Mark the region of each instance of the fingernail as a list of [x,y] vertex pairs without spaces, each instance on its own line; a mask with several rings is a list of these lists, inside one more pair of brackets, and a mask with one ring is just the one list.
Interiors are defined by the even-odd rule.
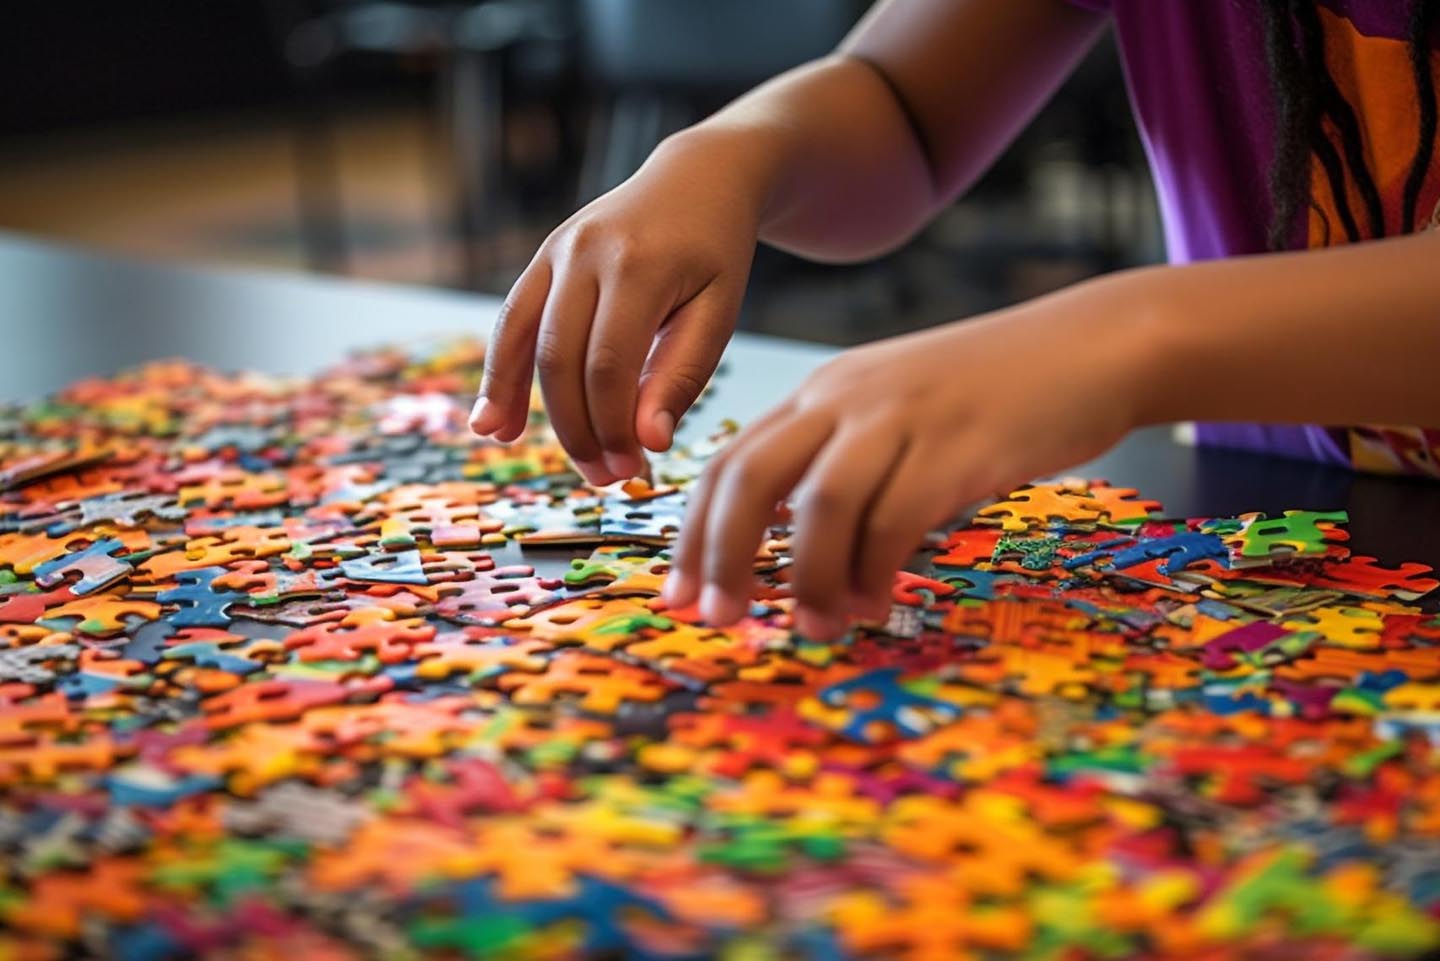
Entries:
[[675,417],[670,411],[662,409],[656,412],[652,419],[652,424],[664,439],[662,449],[668,449],[672,442],[676,423]]
[[795,607],[792,617],[794,630],[805,637],[813,637],[813,629],[816,625],[815,617],[808,609]]
[[847,608],[852,615],[865,620],[878,621],[887,619],[889,614],[889,604],[884,600],[857,594],[851,594],[847,602]]
[[702,616],[705,620],[713,625],[723,625],[731,622],[736,618],[729,616],[732,605],[721,589],[716,584],[706,584],[702,590],[700,601],[700,608]]
[[863,616],[872,621],[883,622],[889,619],[891,612],[891,604],[887,597],[866,600],[861,608]]
[[489,425],[489,421],[496,411],[496,406],[483,396],[478,396],[474,404],[469,417],[469,425],[473,432],[482,436],[491,432],[494,428]]
[[614,482],[617,478],[611,473],[603,461],[577,461],[573,462],[577,470],[592,486],[604,486]]
[[693,595],[693,585],[688,575],[676,568],[672,568],[668,575],[663,589],[662,596],[667,605],[671,607],[681,607],[686,605]]
[[607,469],[618,478],[628,479],[637,476],[643,472],[643,461],[637,454],[606,452],[603,457]]
[[804,608],[797,608],[794,618],[796,627],[804,637],[815,640],[832,640],[844,633],[845,620]]

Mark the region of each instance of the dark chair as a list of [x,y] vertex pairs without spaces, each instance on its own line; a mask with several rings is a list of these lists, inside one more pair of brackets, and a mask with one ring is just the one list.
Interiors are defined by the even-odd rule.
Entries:
[[297,206],[307,258],[314,269],[343,272],[349,260],[333,127],[337,93],[336,67],[345,59],[366,58],[427,65],[435,77],[435,135],[431,140],[445,156],[437,157],[432,169],[452,171],[448,191],[436,176],[434,205],[440,234],[457,236],[462,252],[459,282],[474,287],[491,264],[484,242],[498,230],[509,193],[503,147],[507,60],[523,47],[564,45],[570,34],[569,4],[562,0],[490,0],[467,4],[429,0],[267,0],[276,41],[291,71],[295,89]]
[[584,71],[598,97],[587,137],[586,162],[579,181],[582,202],[614,186],[634,171],[660,140],[752,86],[805,61],[829,53],[854,23],[863,5],[846,0],[578,0],[578,35]]

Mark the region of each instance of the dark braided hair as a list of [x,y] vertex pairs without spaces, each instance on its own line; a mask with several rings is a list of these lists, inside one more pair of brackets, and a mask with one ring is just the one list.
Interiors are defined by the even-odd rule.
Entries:
[[[1346,239],[1353,242],[1361,238],[1361,229],[1351,202],[1346,169],[1362,205],[1361,213],[1373,238],[1387,234],[1381,199],[1373,176],[1366,163],[1358,118],[1326,67],[1323,31],[1315,0],[1262,0],[1260,6],[1276,111],[1275,151],[1270,174],[1272,216],[1268,232],[1268,244],[1273,251],[1291,248],[1298,215],[1310,198],[1310,158],[1313,154],[1325,174]],[[1433,157],[1437,128],[1437,102],[1430,58],[1430,37],[1440,9],[1440,0],[1412,0],[1407,39],[1419,110],[1418,143],[1404,187],[1400,232],[1414,231],[1418,198]],[[1328,134],[1331,128],[1338,134],[1339,149]]]

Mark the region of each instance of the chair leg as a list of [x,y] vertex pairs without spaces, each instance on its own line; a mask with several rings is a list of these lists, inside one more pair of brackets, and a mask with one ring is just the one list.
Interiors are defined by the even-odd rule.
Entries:
[[616,108],[612,98],[598,98],[590,106],[577,183],[577,207],[585,205],[605,191],[606,168],[613,123],[613,115]]
[[449,124],[455,167],[455,191],[465,267],[462,281],[466,287],[478,288],[495,265],[493,250],[503,223],[502,208],[504,201],[503,164],[504,136],[502,90],[503,68],[501,55],[462,50],[453,56],[448,77],[450,117]]
[[620,184],[637,169],[657,140],[662,121],[663,105],[658,97],[641,91],[623,91],[615,96],[610,112],[609,123],[601,168],[598,193],[603,193]]
[[293,141],[297,215],[308,267],[317,272],[346,273],[348,261],[338,160],[338,148],[335,141],[328,84],[320,69],[298,71],[298,94],[295,113],[295,135]]

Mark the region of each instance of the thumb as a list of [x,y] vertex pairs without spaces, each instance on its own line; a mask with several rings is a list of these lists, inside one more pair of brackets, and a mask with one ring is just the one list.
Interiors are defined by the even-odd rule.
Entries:
[[701,394],[716,369],[733,330],[739,303],[738,297],[711,285],[671,315],[657,333],[655,342],[643,368],[636,411],[636,436],[645,448],[658,453],[671,447],[677,424]]

